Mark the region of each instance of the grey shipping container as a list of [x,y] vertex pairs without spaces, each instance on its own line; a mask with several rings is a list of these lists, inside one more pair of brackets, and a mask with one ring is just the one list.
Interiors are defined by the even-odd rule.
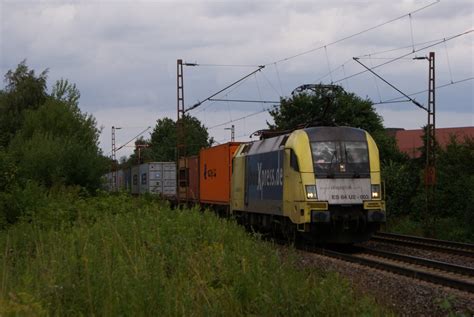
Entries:
[[116,189],[117,191],[124,190],[125,182],[124,176],[124,172],[123,170],[119,170],[117,171],[116,172]]
[[131,181],[132,179],[131,188],[131,193],[134,194],[139,194],[140,192],[139,178],[140,170],[139,166],[133,166],[131,169]]
[[132,178],[131,173],[131,169],[129,168],[123,170],[124,175],[124,179],[123,190],[128,191],[126,192],[131,192]]
[[160,195],[168,197],[174,197],[176,194],[176,164],[173,162],[151,162],[140,165],[139,170],[139,190],[140,194],[146,193],[146,192]]

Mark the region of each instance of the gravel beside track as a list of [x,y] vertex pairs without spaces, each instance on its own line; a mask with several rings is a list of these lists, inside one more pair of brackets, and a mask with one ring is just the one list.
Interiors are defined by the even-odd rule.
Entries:
[[[309,266],[318,268],[324,272],[334,271],[339,273],[349,279],[357,292],[369,294],[375,298],[379,304],[386,306],[403,316],[444,316],[450,313],[462,314],[469,316],[474,315],[474,294],[436,285],[429,283],[357,264],[351,263],[304,251],[298,251],[299,264],[303,267]],[[287,247],[282,246],[281,251],[283,256],[288,251]],[[448,302],[451,307],[449,309],[443,308]]]

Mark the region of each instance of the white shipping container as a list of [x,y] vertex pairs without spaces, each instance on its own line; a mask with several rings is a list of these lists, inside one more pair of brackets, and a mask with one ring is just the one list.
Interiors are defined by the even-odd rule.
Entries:
[[139,190],[140,194],[147,193],[151,193],[166,196],[176,196],[176,167],[174,162],[148,162],[150,163],[141,164],[139,168]]

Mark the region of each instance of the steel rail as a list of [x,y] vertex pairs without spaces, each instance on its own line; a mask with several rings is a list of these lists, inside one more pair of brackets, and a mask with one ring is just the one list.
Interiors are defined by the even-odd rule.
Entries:
[[471,277],[474,277],[474,268],[469,267],[465,266],[456,265],[444,262],[422,258],[420,257],[405,255],[397,253],[382,251],[364,247],[362,252],[375,256],[377,256],[393,260],[422,266],[440,270],[447,272],[463,275]]
[[450,278],[448,277],[434,274],[424,271],[414,269],[407,267],[400,266],[375,260],[352,255],[334,251],[331,250],[315,248],[316,249],[308,250],[315,253],[333,258],[374,268],[413,278],[449,287],[472,293],[474,293],[474,284],[470,282],[462,280]]
[[388,233],[383,232],[379,232],[372,237],[371,240],[381,242],[382,242],[420,248],[436,251],[464,256],[469,257],[474,257],[474,245],[443,240],[438,240],[434,239]]

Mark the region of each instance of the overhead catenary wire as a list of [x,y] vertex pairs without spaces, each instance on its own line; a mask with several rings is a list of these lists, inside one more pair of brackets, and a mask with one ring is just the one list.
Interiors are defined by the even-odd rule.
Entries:
[[243,77],[227,86],[217,92],[206,98],[202,101],[198,101],[197,103],[190,107],[184,110],[185,113],[190,111],[198,107],[203,103],[214,97],[218,95],[224,91],[235,85],[244,80],[248,78],[257,72],[261,71],[265,66],[261,65],[263,66],[258,66],[258,69],[255,70]]
[[[449,41],[468,34],[474,31],[473,29],[460,33],[454,35],[434,43],[415,50],[415,52],[411,52],[407,53],[388,61],[377,65],[370,69],[372,69],[372,70],[380,67],[389,64],[406,57],[420,51],[422,51],[445,42]],[[337,83],[342,81],[346,79],[352,78],[359,75],[366,73],[369,70],[364,70],[334,81],[334,83]],[[354,57],[357,58],[359,57]]]
[[373,71],[374,70],[368,67],[358,60],[358,58],[355,58],[353,59],[365,68],[370,72],[387,84],[394,89],[407,98],[418,107],[424,110],[429,112],[429,110],[424,106],[417,101],[407,95],[402,91],[389,82],[379,75]]
[[330,76],[331,80],[331,84],[333,81],[332,74],[329,58],[327,48],[327,46],[324,46],[326,58],[328,69]]
[[[369,55],[372,56],[373,59],[375,55],[378,55],[396,51],[407,49],[412,47],[412,44],[404,46],[395,48],[379,51],[378,51],[367,53],[363,55],[357,56],[359,58],[368,57]],[[414,46],[424,45],[441,41],[445,39],[445,37],[443,38],[439,38],[427,41],[415,43]]]
[[282,93],[281,95],[278,91],[273,85],[270,80],[266,77],[265,72],[261,72],[262,75],[269,85],[276,93],[279,97],[282,97]]
[[[413,47],[410,45],[407,46],[399,47],[397,48],[369,53],[357,56],[356,57],[360,59],[387,60],[391,62],[395,60],[408,60],[412,61],[412,57],[381,57],[377,58],[372,56],[401,50]],[[351,57],[350,59],[346,60],[343,64],[336,68],[332,69],[332,74],[339,70],[342,67],[344,76],[342,79],[338,79],[335,83],[337,83],[345,80],[348,86],[348,79],[360,74],[367,72],[364,71],[354,74],[347,76],[345,69],[345,65],[353,61]],[[443,37],[445,38],[438,38],[438,39],[415,43],[415,46],[424,45],[434,43],[437,45],[443,42],[446,46],[446,42],[450,40],[450,38]],[[328,72],[323,75],[312,83],[318,83],[331,74]],[[472,32],[471,30],[465,32],[466,34]],[[382,64],[375,67],[383,66],[385,64]],[[410,53],[405,55],[408,56],[412,54]],[[465,35],[462,32],[461,35]]]
[[[348,59],[341,65],[333,69],[329,72],[326,73],[322,76],[316,80],[312,82],[315,83],[315,84],[320,82],[325,78],[331,75],[331,73],[333,73],[337,71],[341,68],[342,68],[348,63],[352,61],[352,59]],[[332,76],[330,77],[332,78]],[[332,79],[331,80],[332,83]],[[344,73],[345,75],[345,72]]]
[[411,39],[412,43],[412,49],[414,53],[415,50],[414,38],[413,29],[412,14],[410,12],[409,16],[410,28]]
[[450,76],[451,82],[452,84],[453,80],[453,77],[450,63],[448,51],[446,42],[444,42],[445,51],[446,55],[448,68]]
[[[212,98],[208,101],[210,101],[210,104],[201,108],[194,113],[194,115],[196,115],[206,110],[212,106],[212,105],[217,104],[217,103],[218,102],[211,100],[215,98]],[[224,96],[227,96],[237,89],[242,85],[243,85],[245,81],[249,79],[251,77],[249,77],[237,84],[231,88],[229,90]]]
[[[345,90],[350,91],[349,83],[347,79],[346,80],[346,85],[347,89]],[[344,76],[346,76],[346,74],[344,64],[342,64],[342,68]]]
[[266,108],[268,109],[264,109],[257,112],[251,113],[245,116],[240,117],[233,120],[230,120],[226,122],[209,127],[208,130],[223,126],[228,124],[231,123],[243,120],[250,117],[255,116],[262,113],[269,111],[270,109]]
[[[375,76],[373,78],[375,84],[379,99],[380,102],[382,99],[380,91],[378,84],[378,82]],[[370,55],[369,58],[370,66],[373,67],[373,62],[371,58],[370,59]]]
[[350,35],[334,41],[323,45],[316,48],[310,49],[278,60],[265,64],[266,67],[271,64],[284,62],[293,59],[313,52],[324,48],[325,47],[333,45],[344,41],[365,33],[375,29],[391,23],[404,18],[408,16],[426,9],[440,2],[440,0],[431,3],[427,5],[415,10],[392,19],[368,28]]
[[[371,68],[372,70],[404,58],[415,53],[432,47],[440,44],[468,34],[474,31],[472,29],[464,32],[453,35],[442,39],[433,43],[425,46],[421,48],[417,49],[413,52],[407,53],[388,61],[377,65]],[[261,110],[239,118],[213,126],[208,129],[210,129],[234,122],[263,113],[265,110]],[[333,82],[338,83],[342,81],[347,80],[361,74],[368,72],[368,69],[348,76],[344,76],[344,78],[339,79]],[[425,107],[417,102],[420,107],[424,109]],[[342,66],[338,67],[339,68]]]
[[[247,133],[243,133],[235,136],[236,139],[244,137],[245,137],[249,136],[247,137],[251,138],[250,136],[252,132],[245,132]],[[217,141],[214,141],[220,144],[222,144],[224,142],[229,142],[230,137],[225,137],[227,138],[223,138]]]
[[[380,67],[404,58],[417,52],[425,50],[432,47],[440,44],[468,34],[474,31],[472,29],[464,32],[440,39],[441,40],[436,40],[424,42],[420,45],[430,44],[415,50],[415,52],[411,52],[394,58],[383,63],[377,65],[372,68],[373,69]],[[262,113],[269,110],[269,109],[251,113],[251,114],[210,127],[209,129],[211,129],[228,124],[234,122],[247,119],[246,118],[261,114]],[[369,70],[365,70],[357,73],[346,76],[344,70],[344,78],[338,79],[333,83],[337,83],[345,80],[347,82],[351,78],[364,73]],[[351,60],[349,60],[337,68],[330,71],[333,72],[342,67],[343,68],[345,64]],[[454,83],[459,83],[463,81],[469,80],[468,78]],[[393,51],[398,50],[403,48],[396,49],[386,50],[388,51]],[[438,86],[440,89],[449,85]],[[376,104],[381,104],[386,102],[373,103]],[[329,75],[330,74],[326,74],[323,78]],[[266,79],[264,72],[262,73]],[[275,91],[277,90],[272,86]],[[361,56],[367,56],[366,54]],[[422,109],[424,107],[421,105]],[[427,90],[422,91],[426,92]]]
[[150,129],[151,129],[151,126],[148,127],[144,130],[142,131],[131,139],[116,149],[116,151],[120,150],[121,149],[140,136]]
[[259,65],[241,64],[215,64],[203,63],[205,64],[197,63],[192,63],[192,66],[209,67],[236,67],[240,68],[244,67],[253,68],[259,67]]
[[279,101],[258,100],[254,100],[238,99],[227,99],[213,98],[209,100],[211,101],[220,102],[230,102],[249,103],[254,103],[273,104],[278,104],[281,102]]
[[[259,84],[255,73],[254,76],[258,92],[260,100],[263,100]],[[262,107],[263,110],[264,108],[264,103],[260,102],[260,103]]]
[[[394,51],[406,48],[411,48],[411,53],[393,58],[383,57],[379,58],[372,56],[368,59],[388,59],[388,62],[373,66],[374,69],[393,62],[406,59],[405,57],[428,48],[451,40],[457,36],[445,38],[441,40],[433,40],[428,42],[418,43],[414,43],[412,19],[412,14],[413,14],[433,5],[438,3],[440,1],[436,1],[426,6],[399,17],[365,30],[363,31],[370,31],[370,30],[395,21],[407,16],[410,18],[411,45],[406,47],[387,50],[382,52]],[[366,71],[361,72],[347,76],[344,64],[332,70],[329,64],[328,67],[330,70],[326,76],[330,75],[331,77],[335,72],[341,68],[343,73],[344,77],[335,81],[336,83],[344,80],[349,87],[349,79],[353,77],[366,72]],[[283,60],[279,60],[274,62],[273,63],[277,74],[280,91],[278,92],[262,71],[261,73],[275,91],[281,96],[283,92],[280,76],[277,64]],[[209,98],[209,101],[224,101],[228,103],[232,101],[237,102],[261,102],[263,101],[251,100],[246,101],[241,99],[217,98]],[[212,128],[240,120],[244,120],[250,116],[257,115],[265,111],[262,110],[237,119],[231,120],[227,122],[211,127]],[[356,33],[351,36],[341,39],[332,43],[326,44],[316,49],[311,50],[314,51],[324,47],[327,51],[327,46],[335,44],[343,40],[359,35]],[[286,60],[309,53],[308,51],[283,59]],[[429,45],[416,50],[416,45],[423,45],[433,43],[433,45]],[[473,31],[471,30],[457,35],[461,36]],[[381,52],[374,52],[373,55],[383,53]],[[380,91],[379,92],[379,100],[381,100]],[[270,65],[271,63],[263,65]],[[329,62],[328,57],[327,60]]]
[[[128,147],[128,144],[137,138],[150,129],[151,129],[151,126],[149,126],[144,130],[142,131],[137,135],[119,147],[114,151],[117,151],[125,147]],[[122,126],[122,128],[143,128],[141,127],[136,127]],[[109,151],[104,155],[107,156],[113,152],[111,151]]]
[[[469,77],[441,85],[435,87],[435,89],[441,89],[452,85],[456,85],[464,82],[469,81],[474,79],[474,77]],[[399,103],[402,102],[408,102],[411,100],[399,100],[404,97],[396,97],[384,101],[373,103],[374,105],[381,104]],[[412,93],[407,94],[408,96],[412,96],[420,94],[425,93],[429,90],[428,89],[424,89],[426,90],[423,90]]]
[[278,67],[276,63],[274,63],[274,65],[276,72],[279,85],[280,91],[280,97],[283,96],[283,88],[279,72]]

